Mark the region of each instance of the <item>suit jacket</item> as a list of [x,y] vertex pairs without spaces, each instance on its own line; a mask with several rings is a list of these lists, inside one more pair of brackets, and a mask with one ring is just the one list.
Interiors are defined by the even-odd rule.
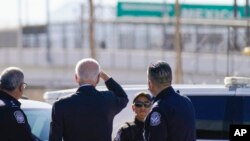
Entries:
[[92,85],[79,87],[76,93],[68,97],[62,99],[54,103],[52,111],[52,120],[51,124],[49,141],[61,141],[63,137],[64,141],[111,141],[112,128],[114,116],[120,112],[127,105],[128,101],[127,95],[120,85],[111,78],[105,83],[109,91],[100,91],[96,90]]

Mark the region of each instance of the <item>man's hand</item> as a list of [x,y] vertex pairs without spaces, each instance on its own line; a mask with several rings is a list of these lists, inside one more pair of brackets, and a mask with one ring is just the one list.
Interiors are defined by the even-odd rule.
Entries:
[[101,70],[100,72],[100,76],[105,82],[111,77],[105,73],[105,72]]

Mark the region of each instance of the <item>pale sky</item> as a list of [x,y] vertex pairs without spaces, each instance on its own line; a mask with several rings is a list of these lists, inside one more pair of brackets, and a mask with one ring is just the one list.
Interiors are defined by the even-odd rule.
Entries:
[[[18,19],[20,12],[18,11],[21,11],[21,17],[22,24],[35,24],[42,23],[46,21],[46,2],[47,0],[3,0],[1,1],[0,10],[0,27],[9,28],[17,25],[18,23]],[[179,0],[181,4],[182,3],[186,3],[205,4],[212,4],[229,5],[233,5],[233,0]],[[49,1],[50,9],[51,12],[55,11],[66,4],[71,2],[74,3],[86,2],[89,0],[48,0]],[[102,3],[106,5],[112,5],[116,6],[117,0],[92,0],[96,3]],[[120,0],[123,1],[132,1],[153,2],[151,1],[157,2],[161,2],[172,3],[176,0]],[[239,5],[243,5],[245,4],[245,0],[237,0]],[[20,5],[18,4],[20,1]],[[22,10],[17,10],[20,9]]]
[[[18,23],[18,18],[21,10],[21,18],[22,24],[35,24],[42,23],[46,21],[46,2],[47,0],[1,0],[0,9],[0,27],[3,28],[12,28],[12,27],[17,25]],[[49,2],[49,8],[51,12],[55,11],[61,7],[62,7],[68,3],[76,3],[85,2],[89,0],[48,0]],[[100,2],[104,4],[112,5],[116,5],[116,0],[93,0],[96,2]]]

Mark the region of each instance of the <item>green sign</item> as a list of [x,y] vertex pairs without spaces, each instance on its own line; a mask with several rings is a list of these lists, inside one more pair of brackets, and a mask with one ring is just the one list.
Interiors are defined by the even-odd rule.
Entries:
[[161,4],[149,3],[143,3],[125,2],[118,2],[117,9],[117,16],[135,16],[144,17],[142,16],[151,17],[162,17],[164,12],[163,13],[164,8]]
[[[117,7],[117,15],[118,17],[127,16],[148,17],[161,17],[165,16],[170,17],[174,17],[175,15],[175,10],[174,12],[175,7],[174,4],[169,3],[164,6],[164,4],[160,3],[130,2],[118,2]],[[232,19],[233,17],[233,6],[225,5],[205,5],[185,4],[181,4],[180,6],[181,12],[181,16],[185,18],[195,18],[224,19]],[[241,6],[238,6],[237,9],[238,14],[238,18],[242,18],[246,17],[245,14],[245,7]]]

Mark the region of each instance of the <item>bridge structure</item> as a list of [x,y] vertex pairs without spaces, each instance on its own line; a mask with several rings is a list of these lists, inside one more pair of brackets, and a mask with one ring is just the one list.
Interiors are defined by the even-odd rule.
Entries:
[[[77,61],[83,58],[90,57],[89,50],[87,49],[71,48],[66,49],[54,48],[51,51],[52,55],[51,62],[47,62],[46,57],[46,48],[25,48],[21,50],[6,48],[0,48],[0,70],[2,70],[6,67],[11,66],[18,66],[24,70],[27,83],[31,86],[41,86],[47,88],[65,88],[76,87],[74,79],[74,68]],[[183,83],[188,84],[222,84],[225,76],[250,76],[250,60],[249,56],[245,56],[237,52],[232,52],[229,54],[200,53],[182,52]],[[175,51],[159,50],[144,50],[122,49],[97,49],[97,59],[104,70],[108,72],[113,77],[122,84],[147,84],[147,77],[146,73],[147,67],[150,63],[159,60],[164,60],[170,63],[174,73],[175,63]]]

